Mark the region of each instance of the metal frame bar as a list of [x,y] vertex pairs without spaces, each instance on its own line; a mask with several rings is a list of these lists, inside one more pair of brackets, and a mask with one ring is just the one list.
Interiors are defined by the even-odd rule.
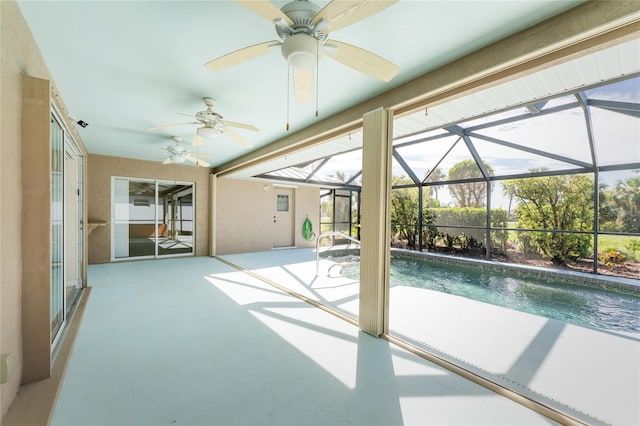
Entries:
[[393,148],[392,153],[393,156],[414,183],[416,185],[420,185],[420,180],[415,174],[411,168],[405,161],[403,157],[399,154],[395,148]]
[[593,99],[588,99],[584,98],[587,100],[587,105],[590,106],[599,108],[618,113],[628,115],[635,118],[640,118],[640,104],[625,102],[616,101],[612,101]]
[[304,181],[307,182],[309,182],[314,175],[331,159],[333,158],[333,154],[332,156],[325,157],[315,169],[311,171],[311,172]]
[[588,100],[584,92],[579,92],[574,95],[578,101],[583,111],[592,162],[596,167],[593,173],[594,175],[593,206],[594,210],[593,219],[593,273],[597,275],[598,269],[598,264],[597,260],[598,254],[598,236],[597,232],[599,228],[599,173],[597,168],[598,164],[597,154],[595,144],[591,116],[588,104]]

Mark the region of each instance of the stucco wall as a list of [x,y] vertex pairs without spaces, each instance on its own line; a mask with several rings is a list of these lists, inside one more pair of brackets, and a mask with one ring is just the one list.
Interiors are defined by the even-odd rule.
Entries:
[[[209,249],[209,216],[208,212],[209,196],[209,169],[200,167],[180,165],[164,165],[159,162],[137,160],[91,154],[88,158],[87,168],[88,172],[88,220],[111,221],[111,176],[188,182],[195,182],[195,214],[196,224],[195,255],[200,256],[207,256]],[[111,262],[111,227],[109,222],[106,226],[98,227],[89,234],[88,242],[90,264]]]
[[[275,206],[274,189],[272,185],[262,182],[224,178],[219,178],[217,181],[215,207],[216,225],[215,229],[216,247],[216,254],[227,254],[271,250],[274,242],[274,226],[273,219]],[[302,226],[307,215],[312,222],[314,231],[319,230],[319,189],[311,187],[299,187],[294,189],[294,231],[296,247],[315,247],[315,241],[306,241],[302,236]]]
[[[0,85],[0,233],[2,240],[0,247],[0,353],[10,353],[11,373],[9,382],[0,386],[1,412],[3,417],[14,398],[22,380],[22,273],[23,261],[21,253],[22,241],[22,221],[21,140],[22,74],[50,80],[50,75],[37,46],[15,2],[2,0],[0,4],[0,38],[1,42]],[[48,265],[38,265],[37,259],[29,259],[30,268],[48,267]]]

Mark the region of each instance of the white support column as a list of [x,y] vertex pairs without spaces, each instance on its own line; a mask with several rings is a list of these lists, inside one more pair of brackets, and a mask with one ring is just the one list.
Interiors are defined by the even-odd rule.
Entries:
[[388,331],[389,261],[390,257],[390,204],[392,153],[392,112],[380,108],[364,114],[363,129],[363,147],[361,249],[359,314],[360,329],[377,337]]
[[208,208],[209,212],[209,256],[216,256],[216,205],[217,183],[217,175],[209,174],[209,204]]

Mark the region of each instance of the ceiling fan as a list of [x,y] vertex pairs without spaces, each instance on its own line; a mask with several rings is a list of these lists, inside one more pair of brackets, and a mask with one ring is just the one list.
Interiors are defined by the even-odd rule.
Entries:
[[206,167],[210,167],[209,163],[199,158],[202,157],[211,157],[207,154],[203,154],[187,152],[185,147],[181,145],[182,138],[175,136],[173,138],[175,144],[167,146],[166,148],[161,148],[165,151],[169,153],[169,157],[163,161],[163,164],[182,164],[188,161],[193,163],[198,166]]
[[197,112],[195,115],[187,114],[180,114],[193,117],[198,121],[173,123],[165,125],[150,128],[146,130],[152,131],[159,129],[185,125],[203,125],[198,127],[196,137],[194,138],[193,145],[203,145],[205,140],[218,138],[223,135],[229,136],[238,143],[248,148],[254,146],[247,139],[229,128],[232,127],[255,131],[259,129],[252,125],[224,120],[222,116],[218,112],[214,111],[215,100],[210,97],[204,97],[203,100],[206,106],[206,110]]
[[208,62],[206,66],[213,70],[224,69],[266,54],[278,48],[293,70],[294,92],[298,103],[307,102],[313,99],[314,70],[320,57],[325,55],[345,65],[365,74],[386,82],[391,80],[398,72],[398,66],[371,52],[347,43],[328,39],[329,33],[353,24],[387,8],[399,0],[332,0],[323,9],[307,0],[293,0],[279,9],[268,0],[236,0],[238,3],[273,23],[279,39],[258,44],[235,51]]

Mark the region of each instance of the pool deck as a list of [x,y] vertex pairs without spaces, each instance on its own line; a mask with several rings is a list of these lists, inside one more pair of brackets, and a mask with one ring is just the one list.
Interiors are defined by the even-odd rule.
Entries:
[[[190,425],[354,426],[431,425],[549,425],[557,423],[529,409],[388,342],[359,331],[355,325],[278,290],[263,281],[215,259],[204,257],[188,257],[148,261],[126,262],[89,266],[89,283],[91,287],[51,422],[52,425]],[[242,256],[249,266],[276,278],[282,283],[296,283],[303,287],[314,254],[292,250]],[[15,414],[9,425],[48,424],[25,421]],[[28,415],[34,407],[25,404]],[[328,282],[323,288],[331,292]]]
[[[438,292],[395,285],[390,292],[390,335],[402,337],[452,360],[459,360],[467,368],[485,375],[497,382],[510,386],[525,395],[537,398],[546,403],[557,406],[588,423],[598,424],[640,425],[640,334],[599,331]],[[357,318],[359,283],[339,275],[340,269],[330,259],[321,259],[319,276],[315,277],[315,251],[307,248],[220,256],[222,258],[304,296]]]

